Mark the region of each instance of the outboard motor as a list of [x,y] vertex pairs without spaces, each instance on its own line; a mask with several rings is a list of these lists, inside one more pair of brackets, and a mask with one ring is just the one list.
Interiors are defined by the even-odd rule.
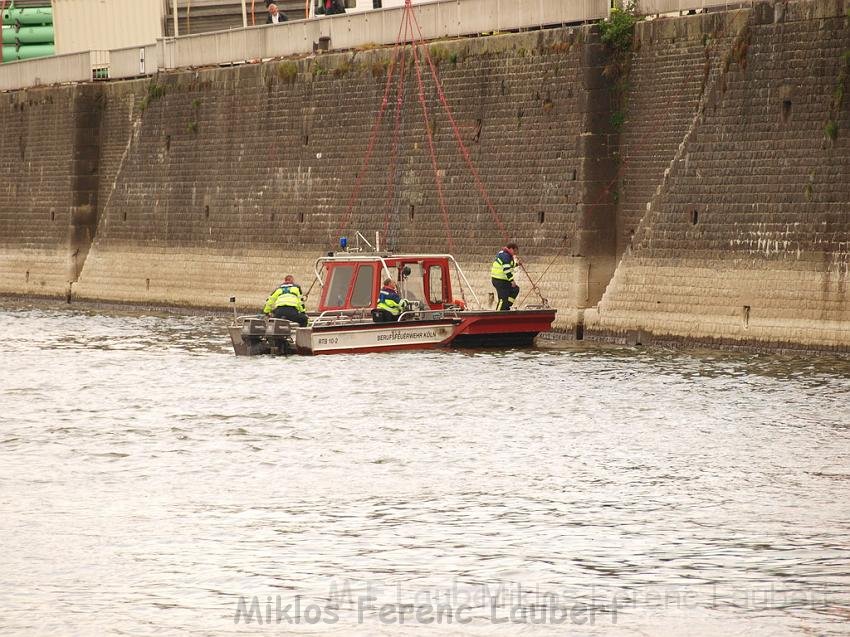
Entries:
[[260,317],[243,317],[240,323],[228,328],[236,356],[250,356],[268,353],[269,347],[265,340],[266,326],[265,320]]
[[290,322],[284,319],[273,319],[269,318],[265,327],[265,338],[270,348],[270,354],[275,355],[283,354],[287,355],[293,351],[292,330],[292,326]]

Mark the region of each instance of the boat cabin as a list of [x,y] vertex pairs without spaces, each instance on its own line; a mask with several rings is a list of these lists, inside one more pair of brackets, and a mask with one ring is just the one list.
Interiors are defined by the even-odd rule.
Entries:
[[322,311],[370,309],[377,306],[379,293],[385,278],[391,278],[397,283],[400,296],[421,309],[442,310],[448,306],[458,304],[453,298],[449,263],[455,261],[450,255],[399,255],[332,253],[316,261],[316,275],[322,286],[318,310]]

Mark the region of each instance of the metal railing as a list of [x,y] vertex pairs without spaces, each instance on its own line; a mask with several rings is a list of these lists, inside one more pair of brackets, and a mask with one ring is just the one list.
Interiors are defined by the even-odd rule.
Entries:
[[108,51],[99,50],[52,56],[28,60],[11,62],[0,65],[0,91],[13,90],[55,84],[86,82],[94,80],[121,79],[155,74],[160,66],[158,60],[158,46],[152,44]]
[[92,81],[92,51],[10,62],[0,65],[0,90],[8,90],[60,83]]
[[393,324],[421,321],[434,321],[450,319],[458,321],[461,318],[456,310],[441,310],[420,309],[416,310],[406,310],[399,315],[397,323]]
[[158,57],[158,48],[155,43],[144,46],[137,46],[109,51],[110,57],[110,70],[109,75],[110,79],[119,79],[150,75],[156,72],[159,68]]
[[709,9],[729,9],[752,5],[754,0],[646,0],[639,0],[638,10],[643,15],[658,15],[672,13],[686,13],[692,11],[699,11]]
[[[322,17],[309,20],[296,20],[276,25],[268,25],[158,40],[162,68],[169,69],[227,64],[248,60],[258,60],[313,52],[315,44],[327,37],[333,49],[350,49],[368,44],[385,45],[396,42],[404,8],[388,8],[365,12]],[[416,17],[425,40],[471,35],[484,32],[501,31],[594,21],[607,17],[609,9],[609,0],[576,0],[555,2],[551,0],[436,0],[416,7]]]
[[[370,44],[383,45],[395,43],[403,8],[387,8],[363,12],[292,21],[276,25],[267,25],[172,38],[161,38],[155,43],[106,51],[90,51],[0,64],[0,90],[12,90],[44,85],[153,75],[157,70],[230,64],[310,53],[320,41],[329,42],[332,49],[351,49]],[[591,22],[608,17],[610,0],[436,0],[416,7],[416,17],[426,40],[502,31]],[[640,0],[637,7],[641,14],[648,15],[750,6],[753,0]]]
[[370,317],[371,308],[360,308],[358,309],[325,310],[311,320],[311,327],[322,327],[335,326],[345,324],[351,324],[371,322]]

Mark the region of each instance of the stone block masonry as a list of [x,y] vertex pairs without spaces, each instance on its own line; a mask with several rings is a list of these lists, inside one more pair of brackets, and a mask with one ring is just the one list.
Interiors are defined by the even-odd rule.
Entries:
[[[240,304],[257,306],[286,271],[309,283],[315,257],[335,246],[339,234],[386,232],[383,242],[398,251],[446,251],[452,246],[485,300],[490,293],[489,262],[505,241],[465,165],[431,79],[425,76],[425,95],[448,212],[448,231],[440,210],[417,85],[408,56],[404,100],[398,124],[398,147],[393,150],[397,94],[393,90],[370,166],[362,173],[362,190],[346,223],[348,202],[354,190],[386,83],[392,51],[383,49],[221,69],[171,73],[150,80],[105,86],[101,154],[100,222],[94,244],[74,292],[76,298],[221,307],[234,294]],[[603,58],[596,34],[587,27],[430,45],[449,104],[509,236],[520,243],[531,267],[563,251],[551,271],[557,274],[545,291],[551,302],[566,307],[600,296],[610,275],[588,280],[589,262],[612,269],[614,260],[614,211],[611,200],[599,197],[606,176],[597,159],[609,135],[590,114],[609,108]],[[582,216],[594,221],[583,234],[576,230]],[[391,184],[390,162],[395,153],[396,175]],[[390,187],[398,196],[388,205]]]
[[[850,103],[844,95],[850,88],[850,17],[839,3],[757,5],[752,11],[694,17],[665,24],[651,23],[639,26],[631,109],[625,128],[623,154],[631,158],[625,172],[621,228],[633,227],[633,236],[620,235],[622,260],[598,308],[587,312],[588,332],[622,334],[635,330],[650,332],[657,338],[699,339],[725,343],[753,342],[842,349],[850,346],[850,305],[847,294],[850,229]],[[643,92],[649,81],[683,84],[681,101],[673,101],[674,123],[667,121]]]
[[[753,9],[653,20],[639,24],[623,102],[594,25],[429,44],[459,128],[510,238],[518,241],[532,275],[546,272],[541,291],[559,311],[557,329],[568,331],[581,324],[590,337],[621,338],[634,331],[660,338],[850,349],[847,291],[850,236],[850,2],[757,4]],[[416,78],[407,59],[404,103],[396,120],[396,94],[391,94],[369,168],[361,166],[387,80],[391,49],[372,49],[230,67],[172,72],[144,80],[36,89],[1,95],[0,292],[158,305],[224,307],[232,294],[243,308],[256,308],[286,272],[310,286],[314,258],[335,246],[339,234],[384,232],[383,243],[398,251],[454,251],[484,303],[490,296],[489,263],[505,238],[474,185],[430,78],[423,84],[448,210],[448,233],[434,180]],[[349,199],[359,179],[363,188],[348,214]]]
[[0,95],[0,108],[3,132],[0,136],[0,246],[0,291],[60,296],[67,295],[72,267],[68,233],[71,222],[71,178],[75,130],[73,105],[75,92],[69,88],[61,92],[47,89]]

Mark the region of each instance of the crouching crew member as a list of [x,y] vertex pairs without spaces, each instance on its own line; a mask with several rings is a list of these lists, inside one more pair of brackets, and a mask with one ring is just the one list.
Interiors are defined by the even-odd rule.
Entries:
[[516,257],[518,253],[518,247],[516,243],[508,243],[497,255],[491,267],[491,277],[492,283],[496,290],[498,298],[497,310],[502,311],[510,310],[519,293],[519,289],[514,278],[514,271],[518,264]]
[[295,283],[292,275],[287,275],[281,284],[268,298],[263,309],[264,314],[270,315],[274,318],[283,319],[298,323],[302,327],[307,327],[308,317],[305,310],[300,286]]
[[373,322],[396,322],[406,303],[406,301],[402,300],[398,293],[396,284],[390,277],[383,280],[383,286],[380,291],[379,300],[376,309],[372,311]]

